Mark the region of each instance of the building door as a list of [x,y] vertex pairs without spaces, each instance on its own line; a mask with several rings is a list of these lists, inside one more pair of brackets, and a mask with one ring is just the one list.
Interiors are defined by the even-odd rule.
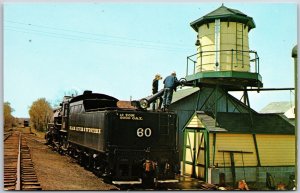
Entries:
[[184,139],[183,160],[183,174],[186,175],[203,180],[203,181],[207,181],[208,163],[208,135],[207,131],[202,128],[186,128],[184,134]]

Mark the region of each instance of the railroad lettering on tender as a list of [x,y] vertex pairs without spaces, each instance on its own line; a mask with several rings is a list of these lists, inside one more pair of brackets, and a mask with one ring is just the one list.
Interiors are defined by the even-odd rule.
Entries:
[[136,116],[136,114],[120,113],[119,115],[119,119],[124,120],[131,120],[142,121],[143,119],[144,118],[140,116]]
[[69,129],[75,131],[86,132],[90,133],[101,134],[101,129],[97,128],[80,127],[70,126]]

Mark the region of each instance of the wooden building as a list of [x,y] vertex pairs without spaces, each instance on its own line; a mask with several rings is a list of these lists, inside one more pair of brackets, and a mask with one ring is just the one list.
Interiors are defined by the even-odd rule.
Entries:
[[[271,174],[277,183],[281,182],[288,183],[289,177],[295,174],[296,152],[295,126],[282,114],[267,113],[263,114],[258,113],[231,95],[219,89],[205,88],[196,90],[195,88],[182,91],[177,91],[174,95],[175,99],[169,108],[178,113],[179,139],[180,154],[182,162],[181,170],[182,174],[198,178],[213,184],[228,183],[234,183],[243,179],[248,182],[265,183],[267,173]],[[212,109],[217,109],[215,116]],[[190,92],[190,96],[185,94]]]

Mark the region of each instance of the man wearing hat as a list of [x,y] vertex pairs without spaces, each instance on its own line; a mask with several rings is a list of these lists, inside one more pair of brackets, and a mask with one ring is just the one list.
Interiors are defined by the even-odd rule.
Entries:
[[176,72],[175,71],[170,74],[172,75],[170,75],[165,78],[163,82],[164,84],[164,89],[163,100],[164,110],[168,110],[168,108],[171,103],[173,95],[173,91],[176,91],[176,87],[180,84],[176,76]]
[[[153,78],[152,89],[152,94],[156,94],[158,91],[159,83],[158,85],[159,81],[159,80],[163,79],[162,78],[160,74],[156,74],[154,80]],[[160,98],[159,96],[159,102],[158,109],[161,109],[162,101],[163,101],[161,96]],[[155,110],[155,106],[156,102],[151,103],[153,104],[152,108],[154,109],[152,110]]]

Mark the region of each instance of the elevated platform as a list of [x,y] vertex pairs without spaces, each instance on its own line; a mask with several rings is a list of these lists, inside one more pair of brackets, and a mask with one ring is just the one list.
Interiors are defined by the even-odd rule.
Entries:
[[200,72],[186,76],[186,82],[195,86],[200,86],[206,84],[222,85],[231,87],[235,88],[254,87],[259,87],[259,88],[263,87],[262,78],[260,74],[258,73],[245,72],[233,71],[208,71],[204,72]]

